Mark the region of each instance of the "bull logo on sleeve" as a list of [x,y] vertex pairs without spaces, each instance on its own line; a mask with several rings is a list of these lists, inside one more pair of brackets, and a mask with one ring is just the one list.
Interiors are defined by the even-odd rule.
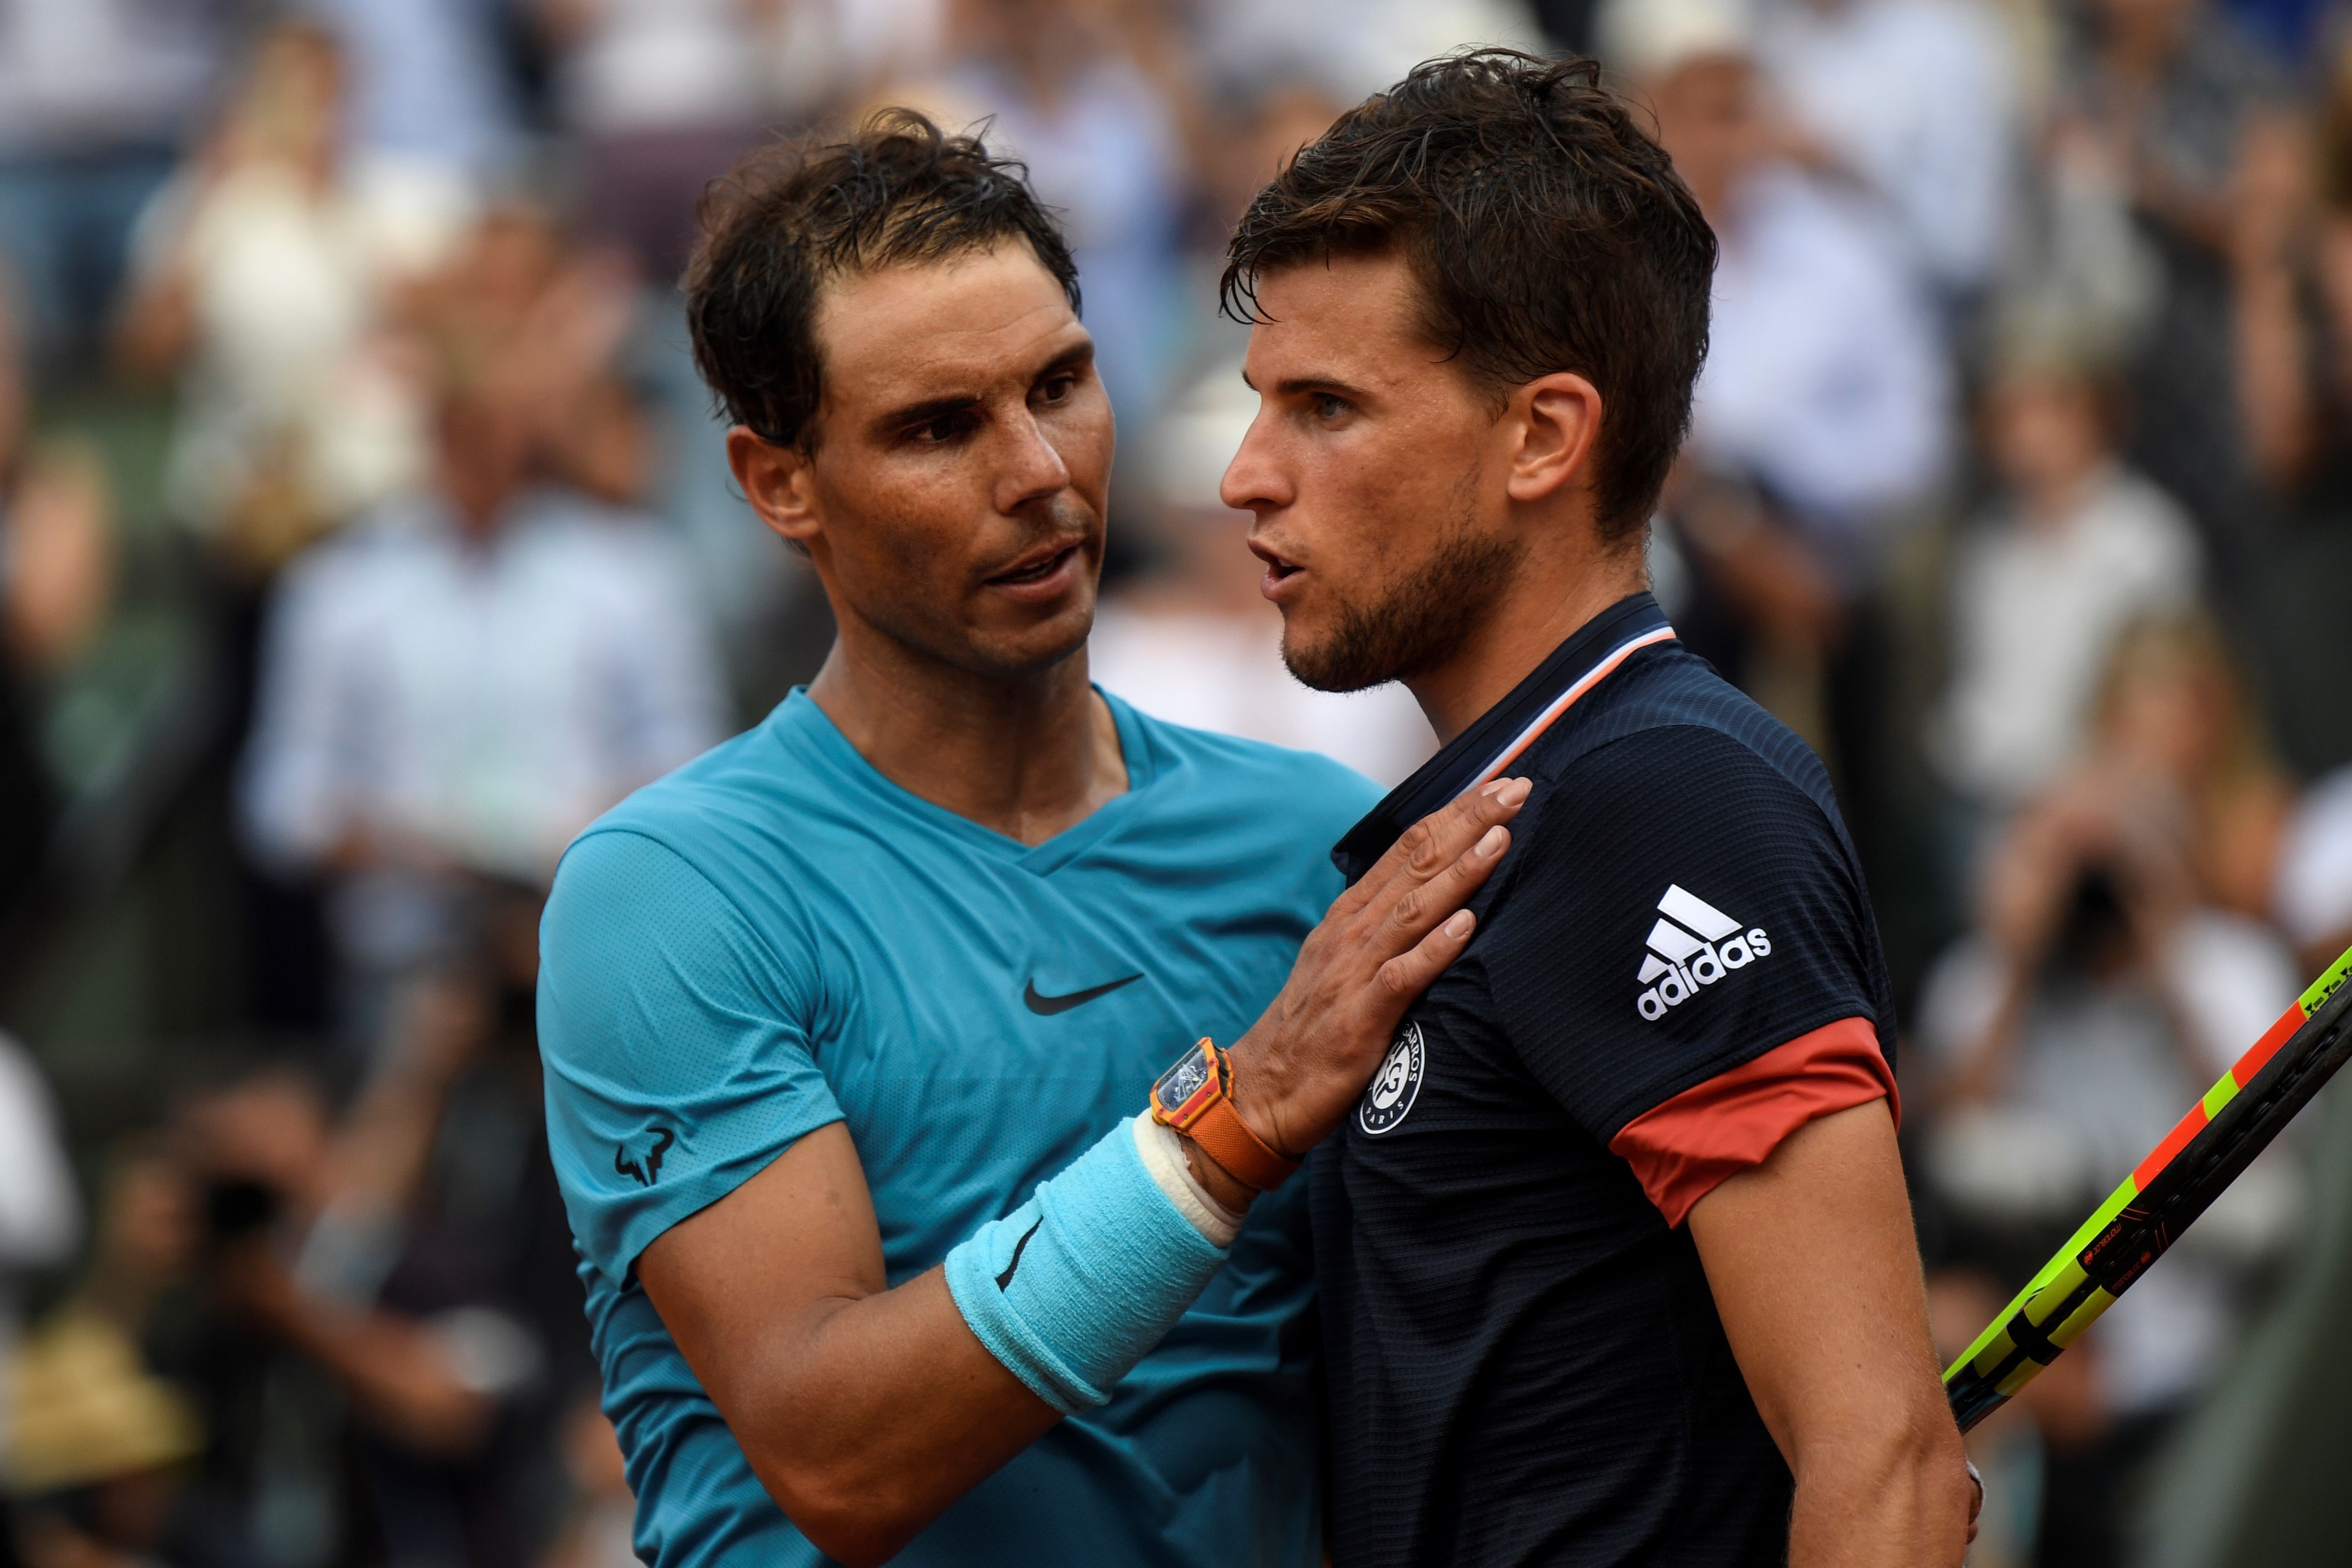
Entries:
[[624,1142],[616,1147],[614,1167],[616,1173],[631,1176],[642,1186],[650,1187],[657,1179],[666,1152],[675,1143],[675,1131],[666,1127],[658,1127],[654,1130],[654,1140],[641,1161],[631,1157],[627,1144]]

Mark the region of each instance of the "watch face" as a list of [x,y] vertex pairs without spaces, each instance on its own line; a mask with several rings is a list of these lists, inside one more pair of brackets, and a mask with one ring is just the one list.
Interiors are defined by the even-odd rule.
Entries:
[[1155,1088],[1155,1097],[1163,1110],[1171,1113],[1177,1111],[1208,1082],[1209,1064],[1207,1053],[1196,1047],[1167,1071]]

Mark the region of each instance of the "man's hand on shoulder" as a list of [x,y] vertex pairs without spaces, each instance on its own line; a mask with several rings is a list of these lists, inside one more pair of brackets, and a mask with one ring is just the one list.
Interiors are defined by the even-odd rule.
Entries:
[[1817,1119],[1790,1134],[1763,1163],[1727,1179],[1695,1205],[1687,1219],[1727,1336],[1757,1407],[1796,1478],[1789,1560],[1793,1568],[1870,1568],[1889,1563],[1958,1568],[1971,1533],[1972,1489],[1959,1435],[1945,1399],[1927,1322],[1924,1287],[1890,1113],[1883,1098]]
[[[1407,1007],[1464,952],[1475,930],[1475,918],[1464,907],[1499,864],[1510,839],[1508,826],[1530,794],[1529,780],[1506,777],[1466,793],[1410,828],[1357,883],[1340,895],[1305,942],[1281,993],[1234,1047],[1235,1110],[1263,1142],[1284,1153],[1301,1156],[1334,1129],[1375,1072]],[[1191,1150],[1193,1171],[1227,1208],[1244,1208],[1254,1194],[1194,1147]]]

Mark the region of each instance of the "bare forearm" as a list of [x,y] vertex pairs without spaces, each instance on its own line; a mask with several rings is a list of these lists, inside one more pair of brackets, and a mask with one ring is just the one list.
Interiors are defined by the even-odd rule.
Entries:
[[799,1528],[830,1555],[850,1563],[881,1561],[891,1555],[952,1503],[1052,1426],[1061,1416],[990,1355],[965,1324],[938,1268],[893,1289],[815,1303],[797,1332],[783,1335],[719,1404],[761,1482]]
[[1960,1564],[1965,1557],[1970,1490],[1957,1431],[1879,1441],[1823,1442],[1801,1451],[1790,1538],[1790,1568],[1870,1568],[1898,1563],[1921,1568]]

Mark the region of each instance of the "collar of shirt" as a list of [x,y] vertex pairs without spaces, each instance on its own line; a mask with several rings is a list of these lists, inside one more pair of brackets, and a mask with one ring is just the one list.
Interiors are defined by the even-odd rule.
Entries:
[[1639,592],[1617,602],[1576,630],[1513,689],[1457,735],[1346,834],[1332,850],[1332,860],[1350,884],[1361,877],[1412,824],[1504,770],[1563,711],[1638,647],[1675,637],[1664,613],[1649,592]]

